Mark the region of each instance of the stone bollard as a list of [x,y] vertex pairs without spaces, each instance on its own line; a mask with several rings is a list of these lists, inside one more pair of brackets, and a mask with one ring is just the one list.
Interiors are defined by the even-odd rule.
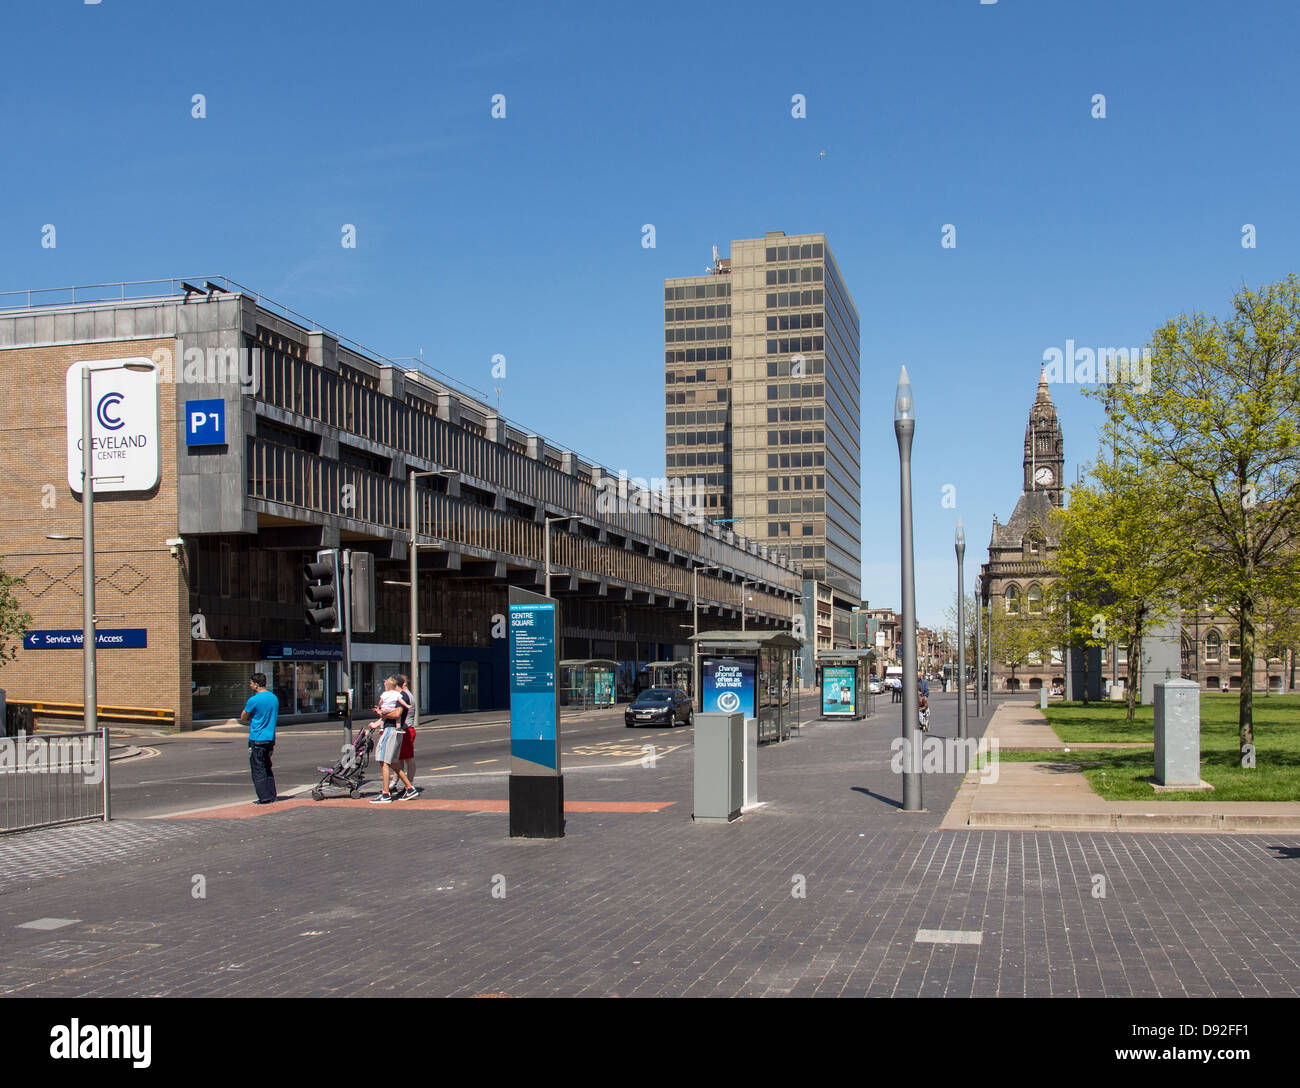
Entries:
[[1177,679],[1155,684],[1154,693],[1154,749],[1155,771],[1153,786],[1157,790],[1206,790],[1214,788],[1201,780],[1200,771],[1199,685],[1192,680]]
[[1044,687],[1040,689],[1040,701],[1039,705],[1041,710],[1046,710],[1048,705],[1048,689]]

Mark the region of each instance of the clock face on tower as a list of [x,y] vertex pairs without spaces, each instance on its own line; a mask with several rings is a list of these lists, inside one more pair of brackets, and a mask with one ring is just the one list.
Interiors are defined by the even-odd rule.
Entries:
[[1050,487],[1054,481],[1054,475],[1053,470],[1049,467],[1040,467],[1035,470],[1033,478],[1036,485],[1040,487]]

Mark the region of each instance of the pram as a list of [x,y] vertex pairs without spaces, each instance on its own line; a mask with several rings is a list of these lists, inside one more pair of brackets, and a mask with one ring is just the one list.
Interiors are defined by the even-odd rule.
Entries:
[[365,781],[364,772],[368,765],[374,748],[373,732],[368,728],[362,728],[354,740],[344,744],[340,760],[332,767],[317,767],[323,777],[311,792],[312,799],[318,801],[324,799],[326,788],[346,791],[353,800],[361,796],[361,788]]

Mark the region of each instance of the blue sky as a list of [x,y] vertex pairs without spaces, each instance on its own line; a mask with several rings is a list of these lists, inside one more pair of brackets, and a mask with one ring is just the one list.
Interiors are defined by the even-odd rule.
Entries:
[[[1045,349],[1142,345],[1161,322],[1192,309],[1223,313],[1234,291],[1283,278],[1298,252],[1295,46],[1300,19],[1294,3],[1205,0],[919,0],[913,3],[647,5],[630,12],[611,4],[221,3],[50,0],[5,6],[6,63],[0,77],[7,157],[0,178],[0,291],[180,275],[226,275],[390,357],[417,354],[483,391],[500,386],[503,413],[565,447],[635,476],[663,475],[662,278],[704,271],[712,246],[774,230],[825,232],[862,316],[863,593],[874,606],[899,606],[897,476],[891,402],[900,364],[910,370],[919,414],[914,458],[918,610],[922,623],[942,624],[955,589],[954,527],[959,513],[968,527],[967,585],[984,558],[992,516],[1009,517],[1021,487],[1021,439]],[[1068,476],[1094,453],[1100,412],[1072,385],[1053,387],[1064,428]],[[492,95],[506,95],[506,119],[490,118]],[[357,226],[356,249],[340,246],[342,224]],[[807,118],[791,117],[791,95],[806,95]],[[956,226],[957,248],[940,247],[943,224]],[[507,357],[505,381],[489,376],[496,353]],[[206,118],[192,118],[192,95],[206,95]],[[56,225],[57,247],[41,248],[44,224]],[[641,247],[644,223],[656,226],[656,248]],[[1242,248],[1245,223],[1256,225],[1257,248]],[[1094,94],[1105,94],[1106,118],[1092,118]],[[956,509],[942,506],[943,485],[956,487]]]

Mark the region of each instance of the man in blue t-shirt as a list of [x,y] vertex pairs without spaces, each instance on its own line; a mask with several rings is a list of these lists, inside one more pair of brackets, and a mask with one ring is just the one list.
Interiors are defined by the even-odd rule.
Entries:
[[267,679],[265,673],[257,672],[250,679],[250,688],[254,691],[241,714],[241,722],[249,724],[250,771],[257,796],[256,804],[269,804],[277,800],[277,793],[272,770],[272,757],[279,706],[277,697],[267,690]]

